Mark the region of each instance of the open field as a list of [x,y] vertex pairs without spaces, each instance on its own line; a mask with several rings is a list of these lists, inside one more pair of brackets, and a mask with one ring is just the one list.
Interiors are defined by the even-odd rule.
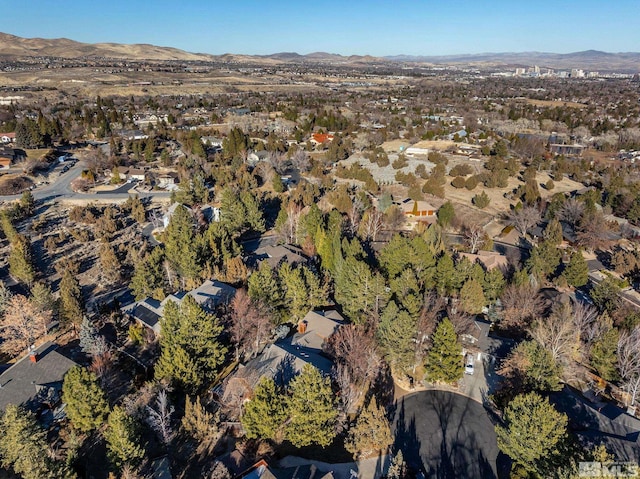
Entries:
[[539,107],[549,107],[553,108],[558,107],[583,108],[587,107],[588,105],[581,103],[566,101],[539,100],[535,99],[528,99],[526,103]]

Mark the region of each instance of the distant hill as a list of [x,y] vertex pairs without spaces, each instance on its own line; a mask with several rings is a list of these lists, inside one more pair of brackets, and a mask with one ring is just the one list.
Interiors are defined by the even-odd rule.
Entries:
[[75,58],[90,57],[104,57],[137,60],[151,59],[156,60],[166,60],[205,61],[213,59],[211,55],[191,53],[171,47],[161,47],[148,44],[134,44],[100,43],[93,44],[83,43],[64,38],[54,39],[24,38],[0,32],[0,58],[5,57],[15,58],[40,56],[47,57]]
[[561,54],[541,52],[503,53],[489,53],[440,56],[413,56],[401,55],[384,57],[388,60],[397,62],[424,63],[437,65],[454,64],[461,64],[472,65],[476,64],[510,66],[530,66],[537,65],[544,68],[563,69],[581,68],[588,70],[625,71],[636,73],[640,71],[640,53],[635,52],[617,53],[611,53],[594,50],[589,50],[580,52]]
[[215,61],[234,63],[252,63],[268,65],[290,63],[325,63],[335,65],[351,65],[394,62],[441,65],[461,65],[508,66],[508,67],[537,65],[544,68],[563,69],[579,68],[590,70],[640,72],[640,53],[610,53],[593,50],[566,54],[536,52],[514,53],[490,53],[443,56],[413,56],[401,55],[384,57],[362,56],[357,55],[347,56],[333,53],[317,52],[304,55],[294,52],[283,52],[266,55],[248,55],[227,53],[223,55],[214,55],[187,52],[176,48],[142,44],[99,43],[93,44],[83,43],[64,38],[54,39],[24,38],[0,32],[0,59],[5,58],[14,59],[24,57],[96,58],[101,57],[137,60]]

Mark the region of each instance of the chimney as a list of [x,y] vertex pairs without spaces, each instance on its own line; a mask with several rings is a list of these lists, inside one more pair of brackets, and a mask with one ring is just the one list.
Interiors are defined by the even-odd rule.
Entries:
[[303,334],[306,332],[307,328],[307,321],[303,321],[305,320],[298,322],[298,333]]
[[30,356],[30,360],[32,363],[36,363],[38,359],[37,356],[36,352],[32,350],[30,353],[29,358]]

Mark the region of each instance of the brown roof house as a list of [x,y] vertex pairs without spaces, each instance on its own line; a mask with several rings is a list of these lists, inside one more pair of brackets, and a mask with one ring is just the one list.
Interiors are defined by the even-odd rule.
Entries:
[[426,218],[428,217],[435,218],[437,210],[434,206],[423,200],[416,201],[409,198],[405,198],[394,203],[397,205],[406,216],[410,216],[416,218]]
[[506,256],[500,253],[491,251],[478,251],[478,254],[464,253],[460,253],[460,257],[465,257],[473,263],[477,262],[480,263],[488,270],[496,268],[500,268],[502,270],[506,270],[508,267],[508,260]]

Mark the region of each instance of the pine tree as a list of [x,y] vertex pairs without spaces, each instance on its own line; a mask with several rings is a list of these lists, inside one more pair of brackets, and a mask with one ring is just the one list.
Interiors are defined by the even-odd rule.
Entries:
[[105,241],[101,244],[99,257],[100,259],[101,273],[106,282],[112,284],[117,283],[120,279],[121,275],[120,268],[120,262],[117,257],[114,250],[108,242]]
[[191,295],[186,295],[179,306],[171,300],[167,303],[164,309],[164,316],[161,322],[162,333],[160,339],[161,354],[155,369],[156,379],[169,379],[188,391],[197,391],[202,384],[206,384],[213,379],[218,368],[224,360],[227,348],[220,343],[219,337],[223,329],[215,316],[203,310]]
[[166,249],[166,257],[178,274],[184,280],[195,280],[200,277],[201,267],[199,261],[194,224],[191,215],[185,207],[181,205],[176,208],[165,233],[166,237],[165,245]]
[[506,282],[503,274],[498,267],[485,271],[484,278],[482,285],[485,297],[488,301],[494,301],[500,297],[503,291]]
[[354,458],[365,457],[373,452],[378,451],[386,452],[387,448],[393,443],[393,439],[389,423],[382,408],[378,406],[374,395],[367,406],[360,414],[355,424],[349,431],[345,444],[345,449],[353,454]]
[[590,364],[604,380],[610,381],[618,379],[617,368],[617,357],[616,353],[619,337],[619,333],[617,328],[612,328],[607,331],[599,338],[593,342],[590,352]]
[[438,259],[436,267],[435,274],[436,289],[442,295],[448,294],[449,295],[456,291],[460,286],[458,280],[458,278],[452,257],[449,254],[445,253]]
[[3,467],[12,467],[14,473],[25,479],[40,479],[44,478],[59,479],[75,477],[64,465],[51,460],[45,431],[39,426],[33,413],[24,409],[20,406],[9,404],[0,418],[0,456]]
[[438,222],[443,228],[447,228],[453,221],[455,217],[455,209],[453,205],[449,200],[438,209],[437,214]]
[[28,285],[31,285],[35,279],[35,270],[32,263],[31,250],[30,245],[27,239],[21,235],[17,235],[14,241],[12,241],[9,259],[9,271],[12,277]]
[[207,442],[212,439],[214,439],[218,436],[220,431],[216,423],[215,416],[207,411],[201,404],[200,397],[197,395],[194,401],[187,396],[185,400],[185,413],[181,421],[182,429],[191,437],[199,443]]
[[81,323],[79,333],[79,343],[80,347],[84,353],[93,356],[103,354],[107,349],[107,345],[104,339],[104,337],[99,334],[97,329],[91,320],[90,320],[85,316]]
[[581,252],[579,251],[572,254],[563,274],[566,279],[568,284],[575,287],[580,287],[586,285],[588,281],[588,274],[589,270],[588,265]]
[[460,291],[460,306],[463,311],[470,314],[480,314],[483,308],[486,304],[486,300],[483,291],[482,285],[474,279],[466,281]]
[[498,445],[501,451],[510,457],[527,471],[535,473],[543,469],[546,460],[558,452],[558,446],[566,435],[567,416],[556,411],[548,401],[535,392],[516,396],[505,409],[503,425],[496,425],[496,430]]
[[355,323],[362,324],[369,318],[379,316],[381,310],[385,306],[389,296],[385,289],[386,285],[380,273],[373,273],[367,262],[350,257],[341,263],[334,280],[335,296],[336,302],[341,305],[346,316]]
[[335,428],[338,412],[329,378],[323,377],[318,369],[307,363],[299,375],[292,380],[289,387],[289,397],[287,403],[287,414],[289,419],[285,427],[285,436],[296,448],[314,444],[324,447],[330,445],[336,435]]
[[136,426],[135,420],[120,406],[116,406],[109,415],[108,422],[108,427],[104,434],[107,444],[107,448],[108,456],[111,462],[118,470],[127,464],[135,467],[140,463],[144,457],[145,453],[144,449],[140,446],[140,438]]
[[284,292],[278,276],[273,270],[267,261],[262,261],[259,266],[257,271],[253,272],[249,278],[248,283],[248,293],[252,300],[256,301],[260,301],[269,306],[274,312],[278,312],[284,305]]
[[62,399],[66,406],[66,413],[74,429],[84,432],[88,432],[99,428],[105,421],[109,412],[109,406],[104,392],[101,388],[96,375],[85,368],[76,365],[65,374],[62,391]]
[[428,381],[437,382],[454,383],[463,377],[464,368],[462,358],[462,348],[459,342],[452,323],[448,318],[444,318],[437,327],[433,335],[433,345],[428,353],[426,363],[427,377]]
[[84,310],[80,285],[77,279],[77,267],[69,265],[63,271],[59,287],[60,295],[60,313],[63,319],[68,323],[78,326],[82,321]]
[[143,260],[136,263],[134,273],[130,285],[136,300],[140,300],[150,296],[159,300],[164,299],[164,292],[165,280],[163,264],[165,258],[164,251],[161,247],[156,247],[151,252],[145,256]]
[[285,405],[284,397],[277,387],[273,379],[268,377],[264,377],[255,388],[252,399],[245,404],[241,420],[243,426],[246,432],[247,438],[260,438],[269,439],[277,441],[281,440],[282,429],[287,416]]
[[400,310],[394,301],[391,301],[385,309],[381,317],[380,323],[376,332],[376,339],[380,347],[385,358],[389,364],[392,370],[406,374],[410,372],[414,365],[415,356],[414,351],[414,340],[417,322],[415,318],[413,318],[405,311]]
[[39,312],[43,312],[48,311],[53,313],[56,309],[56,301],[49,286],[40,282],[36,282],[31,289],[30,301],[34,307]]

